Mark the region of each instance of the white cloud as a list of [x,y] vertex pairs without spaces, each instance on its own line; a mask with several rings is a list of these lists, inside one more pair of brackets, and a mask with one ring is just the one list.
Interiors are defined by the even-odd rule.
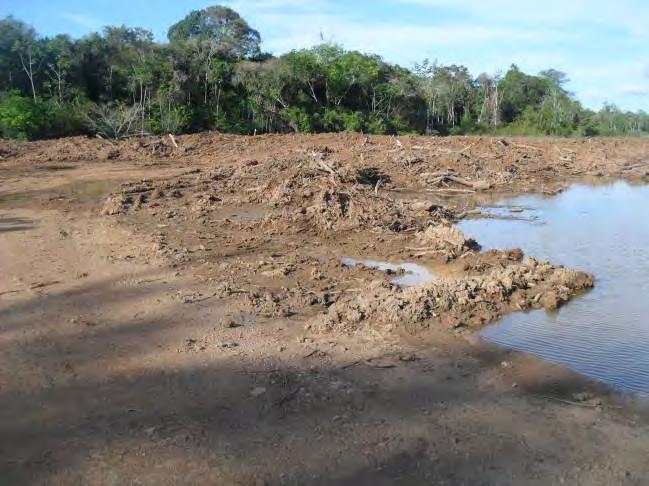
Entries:
[[66,20],[84,28],[95,30],[100,28],[102,26],[102,22],[90,16],[84,14],[76,13],[63,13],[59,16],[62,20]]
[[525,71],[534,73],[547,68],[555,68],[566,72],[571,80],[568,88],[590,107],[599,107],[604,100],[612,99],[623,107],[636,108],[638,84],[649,76],[646,52],[649,24],[649,1],[639,0],[531,0],[515,2],[506,0],[382,0],[392,12],[404,10],[408,15],[395,14],[388,22],[354,7],[354,3],[340,0],[315,0],[307,3],[302,0],[232,0],[227,3],[241,13],[262,35],[264,49],[278,55],[296,48],[310,47],[321,42],[321,34],[325,40],[342,44],[345,48],[379,54],[388,61],[408,66],[425,58],[436,59],[443,64],[464,64],[474,73],[504,71],[514,62]]
[[[571,38],[571,34],[558,29],[538,28],[508,28],[466,23],[423,24],[415,25],[396,22],[391,23],[377,22],[370,19],[366,21],[357,21],[334,13],[320,12],[279,12],[270,10],[253,14],[254,26],[264,33],[264,48],[278,55],[291,49],[311,47],[321,42],[323,37],[327,41],[343,44],[345,48],[380,54],[391,62],[410,63],[429,57],[439,58],[441,54],[448,57],[447,62],[461,62],[458,58],[453,59],[453,53],[460,49],[476,51],[494,44],[503,44],[514,47],[523,44],[556,43]],[[246,11],[242,9],[241,13],[246,17]],[[288,0],[275,0],[280,3]]]
[[642,84],[627,84],[623,85],[618,88],[618,92],[621,94],[637,97],[642,97],[649,96],[649,84],[646,83]]

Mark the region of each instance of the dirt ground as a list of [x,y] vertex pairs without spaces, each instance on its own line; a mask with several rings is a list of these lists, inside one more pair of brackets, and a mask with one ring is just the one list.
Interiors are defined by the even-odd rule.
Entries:
[[[521,192],[557,193],[574,181],[602,182],[619,179],[649,183],[649,139],[586,139],[371,137],[354,134],[246,137],[205,134],[115,142],[77,138],[27,143],[0,142],[0,484],[216,484],[231,485],[344,484],[546,485],[550,484],[649,485],[649,405],[634,397],[621,394],[529,356],[490,346],[475,338],[475,331],[506,313],[541,308],[553,310],[597,284],[597,276],[538,262],[517,248],[486,252],[451,226],[462,218],[479,217],[479,205]],[[420,264],[439,278],[409,288],[390,283],[395,276],[362,265],[342,266],[342,257]]]

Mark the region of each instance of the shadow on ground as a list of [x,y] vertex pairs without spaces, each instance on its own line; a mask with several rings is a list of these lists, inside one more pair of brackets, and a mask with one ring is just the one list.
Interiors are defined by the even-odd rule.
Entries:
[[27,218],[7,217],[0,217],[0,233],[4,233],[24,231],[34,229],[34,225],[32,220]]
[[[500,366],[499,354],[486,351],[473,365],[431,359],[399,360],[384,368],[361,363],[351,366],[329,360],[281,359],[279,354],[258,358],[249,350],[209,345],[206,349],[186,351],[182,337],[207,330],[204,318],[192,320],[193,306],[164,300],[169,287],[165,281],[151,282],[142,287],[126,286],[118,280],[104,280],[0,306],[0,476],[8,484],[339,484],[362,485],[403,484],[548,484],[573,477],[581,463],[594,455],[574,445],[603,439],[597,429],[585,429],[569,408],[540,406],[531,411],[521,391],[502,397],[477,388],[482,375]],[[81,316],[104,316],[87,321],[69,322],[70,310]],[[139,308],[159,301],[159,307],[137,318]],[[549,381],[544,393],[572,385]],[[214,300],[209,306],[227,309],[228,301]]]

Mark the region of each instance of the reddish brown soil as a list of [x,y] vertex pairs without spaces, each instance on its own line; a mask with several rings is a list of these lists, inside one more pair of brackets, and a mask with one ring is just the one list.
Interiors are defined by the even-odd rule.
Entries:
[[[506,313],[544,307],[553,310],[593,285],[593,276],[523,257],[524,249],[483,252],[450,225],[472,214],[479,203],[522,191],[555,193],[574,181],[602,182],[618,178],[649,183],[649,140],[614,140],[369,137],[354,134],[245,137],[204,134],[171,138],[111,142],[80,138],[30,143],[0,143],[0,484],[643,484],[649,474],[646,406],[534,358],[489,347],[473,338],[473,331]],[[391,285],[387,274],[367,268],[341,266],[340,257],[419,263],[442,277],[437,281],[405,289]]]

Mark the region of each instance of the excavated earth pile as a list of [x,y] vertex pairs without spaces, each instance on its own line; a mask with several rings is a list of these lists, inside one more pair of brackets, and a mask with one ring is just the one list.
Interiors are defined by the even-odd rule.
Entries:
[[439,280],[428,284],[405,288],[399,288],[381,281],[374,282],[359,297],[339,301],[332,305],[318,324],[325,329],[354,328],[366,321],[384,323],[392,326],[409,326],[410,330],[438,325],[448,328],[477,327],[493,321],[501,316],[503,312],[544,308],[548,310],[555,310],[575,295],[593,287],[594,277],[586,273],[553,266],[548,263],[540,263],[528,256],[522,263],[514,262],[479,276],[464,278]]
[[[535,147],[533,139],[524,143],[484,138],[407,140],[407,143],[386,137],[368,138],[347,134],[340,137],[351,141],[348,146],[311,145],[301,148],[282,147],[282,156],[266,156],[266,161],[245,158],[237,162],[227,157],[220,163],[186,170],[182,175],[162,180],[150,179],[124,184],[120,191],[106,198],[102,215],[136,218],[144,225],[156,221],[156,231],[151,231],[154,255],[172,258],[175,262],[212,261],[223,252],[206,256],[206,242],[219,248],[248,249],[248,254],[221,264],[240,276],[262,268],[261,275],[298,280],[303,274],[314,286],[297,292],[303,302],[310,293],[322,296],[321,316],[315,317],[313,329],[333,331],[349,330],[364,324],[390,324],[381,329],[401,328],[417,333],[433,326],[454,329],[484,325],[498,319],[503,313],[538,308],[554,309],[595,284],[592,276],[524,258],[520,252],[493,252],[479,256],[480,243],[467,238],[451,224],[468,215],[465,196],[504,186],[523,188],[547,177],[545,164],[549,158],[563,161],[559,169],[553,166],[552,184],[556,185],[556,171],[565,169],[566,177],[604,165],[607,146],[600,141],[580,142],[582,152],[574,152],[575,141],[564,140]],[[358,296],[340,281],[345,271],[335,258],[325,263],[316,257],[316,248],[326,247],[324,254],[336,248],[335,240],[346,242],[344,251],[358,255],[369,249],[380,257],[397,254],[430,266],[447,264],[453,275],[425,285],[404,289],[389,283],[387,276],[373,282],[373,272],[356,271],[366,283]],[[272,262],[251,262],[251,255],[262,256],[284,240],[295,248],[276,269]],[[183,139],[181,160],[201,160],[204,164],[205,140],[197,136]],[[605,163],[606,170],[636,171],[639,177],[644,177],[642,170],[630,169],[628,163]],[[128,142],[126,154],[144,147],[143,142]],[[166,151],[146,156],[163,159],[175,153]],[[219,136],[225,148],[230,146],[233,137]],[[244,143],[254,146],[260,142],[253,138],[241,138]],[[497,261],[495,265],[471,263],[480,259]],[[312,276],[328,274],[325,284]],[[296,311],[307,316],[315,309],[309,308]],[[639,157],[646,145],[636,142]],[[303,137],[284,137],[298,143]],[[459,143],[466,144],[460,149],[450,148]],[[407,185],[406,192],[395,186]],[[272,143],[266,148],[273,153]]]

